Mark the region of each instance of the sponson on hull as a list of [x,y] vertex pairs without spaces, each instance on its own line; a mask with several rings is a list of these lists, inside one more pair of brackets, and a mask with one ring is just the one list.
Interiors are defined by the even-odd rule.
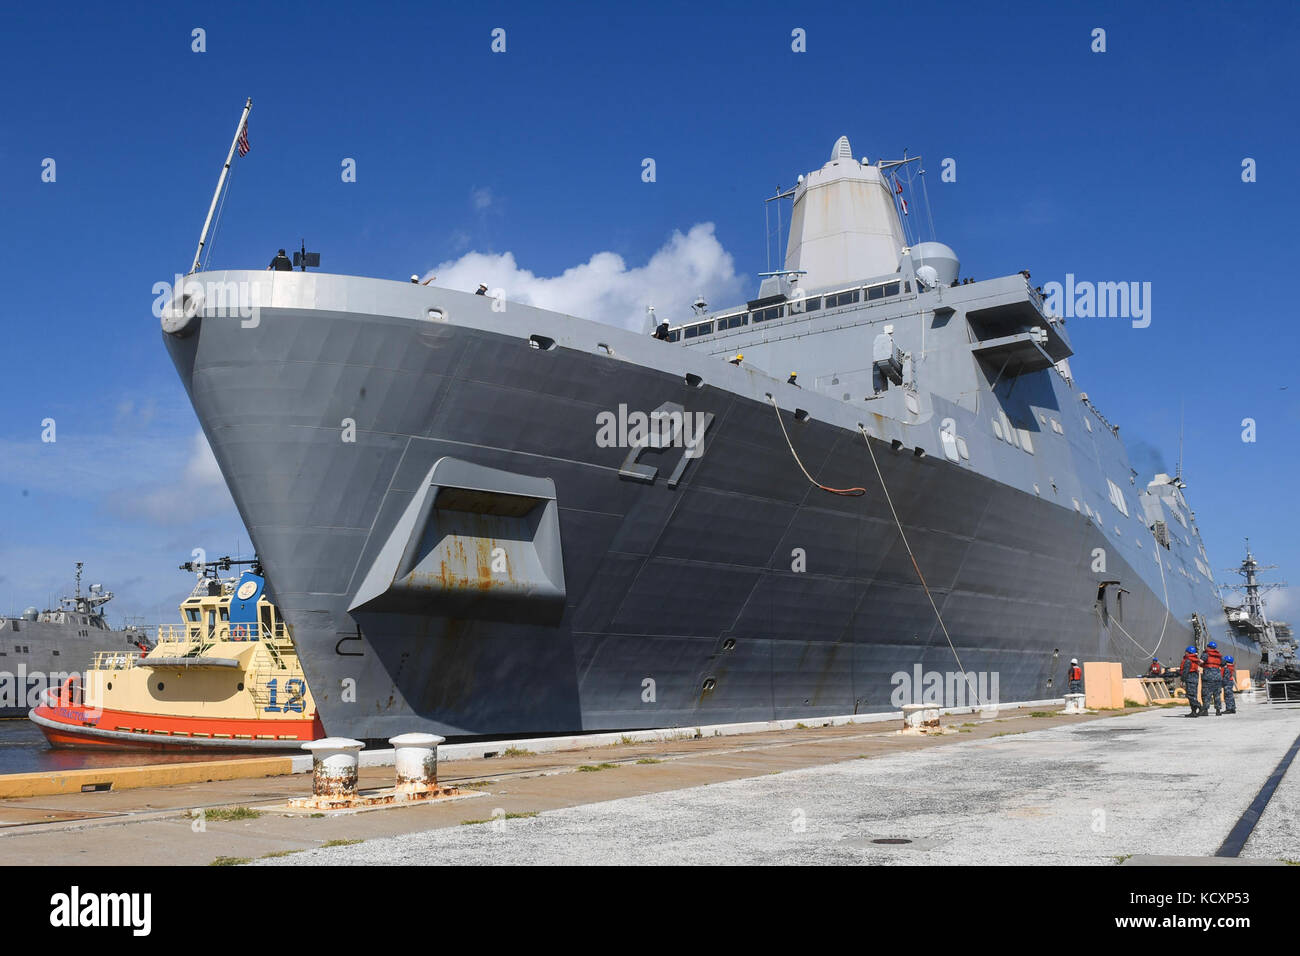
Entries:
[[[329,732],[370,739],[418,729],[449,735],[543,733],[827,716],[895,710],[901,673],[962,674],[952,706],[1059,698],[1069,658],[1121,661],[1130,672],[1212,635],[1247,668],[1258,648],[1227,628],[1181,475],[1137,475],[1119,434],[1073,380],[1069,335],[1022,272],[963,284],[957,254],[942,243],[909,239],[897,185],[912,163],[859,160],[842,137],[828,162],[797,183],[783,268],[765,276],[754,299],[671,325],[667,341],[582,318],[430,285],[304,272],[196,272],[163,318],[163,337],[277,595]],[[259,315],[252,323],[210,289],[234,289]],[[606,427],[620,413],[631,427]]]

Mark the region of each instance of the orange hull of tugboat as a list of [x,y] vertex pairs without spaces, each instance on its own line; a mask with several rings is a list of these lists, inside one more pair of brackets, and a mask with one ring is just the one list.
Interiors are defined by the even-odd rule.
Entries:
[[52,747],[109,750],[299,750],[301,743],[325,737],[319,716],[282,719],[194,718],[106,710],[97,713],[79,705],[71,706],[43,703],[30,713]]

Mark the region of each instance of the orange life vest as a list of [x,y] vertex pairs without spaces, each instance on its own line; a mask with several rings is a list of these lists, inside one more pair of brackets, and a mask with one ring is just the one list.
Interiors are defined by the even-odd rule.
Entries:
[[1204,667],[1208,668],[1222,668],[1222,656],[1217,648],[1208,648],[1205,653]]
[[1069,681],[1077,681],[1082,679],[1082,673],[1081,668],[1077,665],[1071,665],[1069,672]]
[[1183,662],[1183,666],[1186,667],[1189,673],[1197,673],[1200,668],[1200,660],[1198,656],[1190,652],[1184,654]]

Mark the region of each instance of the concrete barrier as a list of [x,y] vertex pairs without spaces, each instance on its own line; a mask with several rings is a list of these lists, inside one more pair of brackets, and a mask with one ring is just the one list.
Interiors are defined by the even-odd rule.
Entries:
[[114,767],[0,775],[0,798],[11,798],[111,791],[285,775],[304,771],[311,766],[295,766],[296,757],[278,756],[127,767]]
[[1086,695],[1082,694],[1067,694],[1065,697],[1065,705],[1062,713],[1067,714],[1081,714],[1085,713],[1085,705]]
[[1117,662],[1087,662],[1083,663],[1085,702],[1088,709],[1113,709],[1124,708],[1124,699],[1122,665]]

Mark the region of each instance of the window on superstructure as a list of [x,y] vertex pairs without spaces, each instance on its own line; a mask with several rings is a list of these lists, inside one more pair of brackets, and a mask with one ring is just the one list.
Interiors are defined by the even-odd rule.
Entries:
[[191,622],[198,622],[200,618],[200,611],[196,608],[185,608],[186,619]]
[[867,301],[873,301],[881,299],[885,297],[885,286],[875,286],[867,289]]
[[669,332],[668,339],[669,342],[678,342],[681,338],[681,330],[673,330]]
[[804,300],[804,312],[811,312],[820,310],[822,300],[820,296],[815,297],[809,297]]
[[755,323],[773,320],[782,316],[784,312],[784,306],[775,306],[761,310],[757,310],[752,313],[752,321]]
[[900,284],[897,282],[887,284],[883,287],[884,295],[888,297],[900,294]]
[[834,295],[826,296],[825,299],[827,308],[843,306],[853,304],[859,302],[860,290],[853,290]]

